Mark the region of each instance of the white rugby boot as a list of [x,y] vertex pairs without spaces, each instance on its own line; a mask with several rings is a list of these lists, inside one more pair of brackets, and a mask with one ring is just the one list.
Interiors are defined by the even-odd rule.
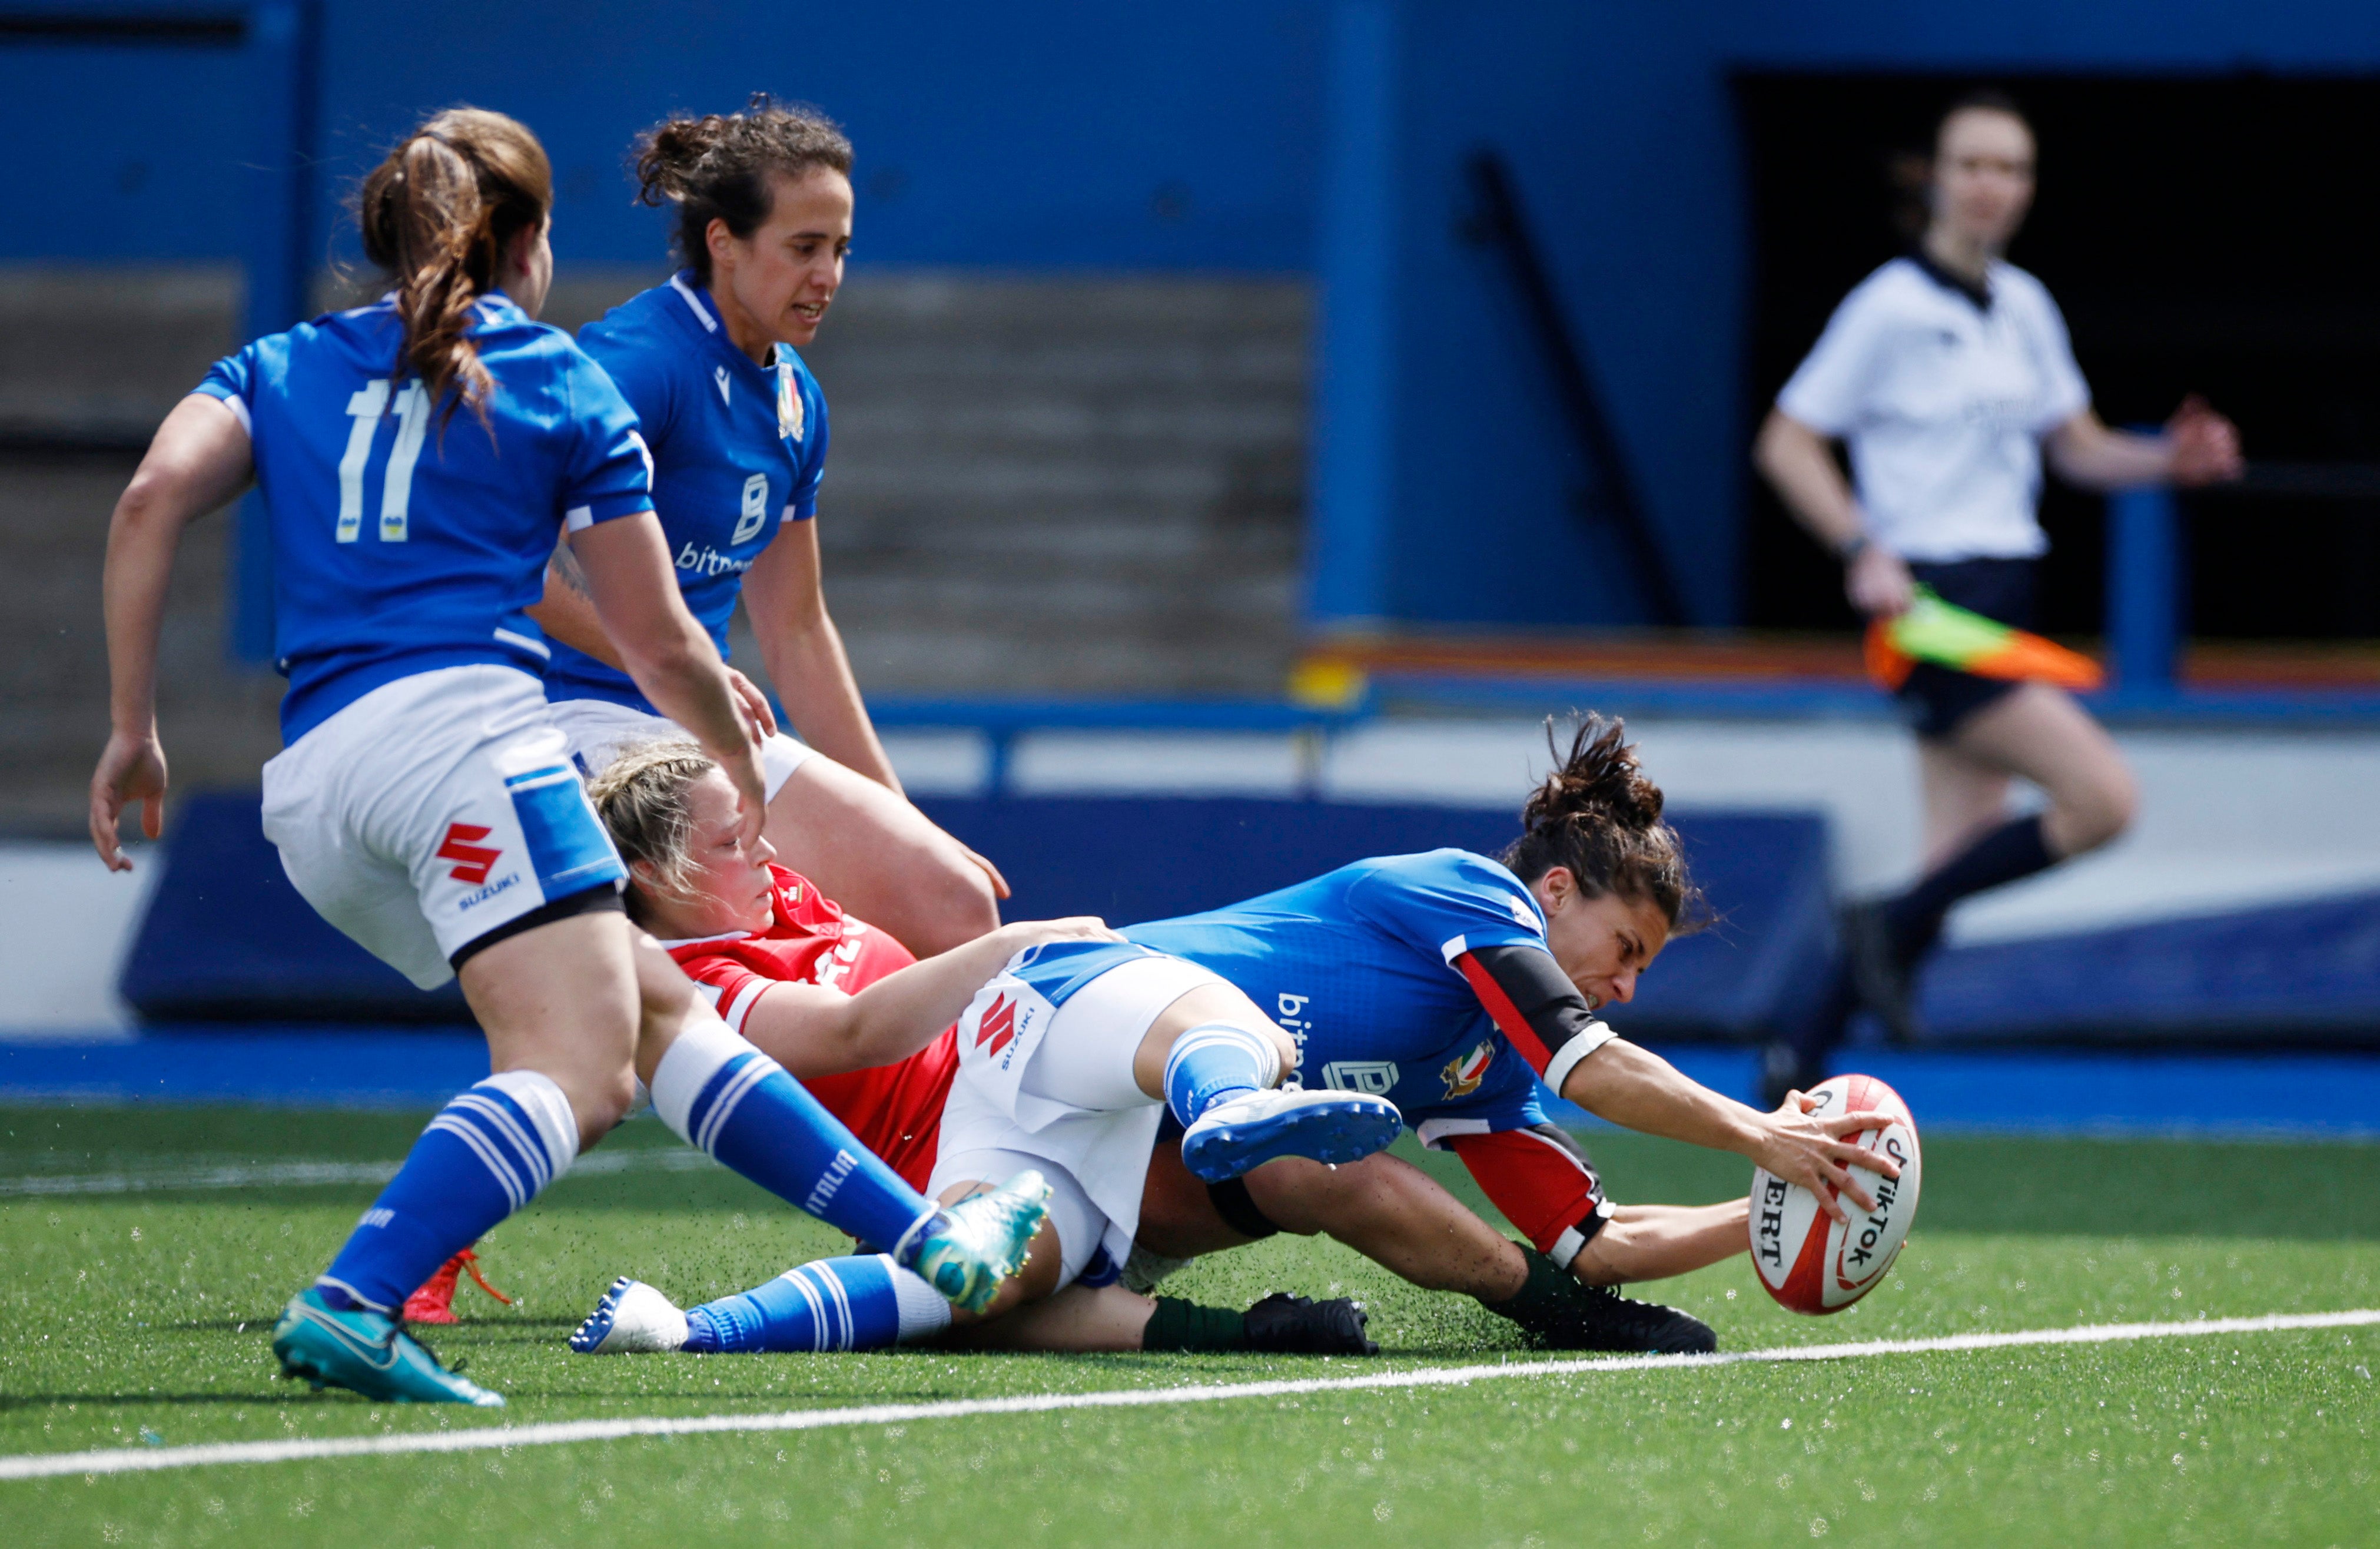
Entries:
[[655,1287],[624,1275],[613,1282],[587,1319],[570,1337],[569,1346],[576,1352],[585,1354],[669,1352],[680,1349],[688,1338],[688,1323],[685,1312]]

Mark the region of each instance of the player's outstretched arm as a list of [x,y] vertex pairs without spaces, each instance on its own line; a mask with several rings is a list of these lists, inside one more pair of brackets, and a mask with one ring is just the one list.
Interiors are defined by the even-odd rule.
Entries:
[[1848,1172],[1854,1165],[1898,1178],[1899,1165],[1881,1153],[1855,1146],[1842,1137],[1884,1125],[1892,1116],[1869,1111],[1819,1118],[1803,1112],[1798,1092],[1775,1113],[1763,1113],[1705,1088],[1648,1050],[1615,1037],[1575,1064],[1563,1080],[1560,1096],[1619,1126],[1743,1155],[1776,1175],[1810,1189],[1831,1216],[1847,1218],[1834,1190],[1840,1190],[1864,1210],[1876,1202]]
[[759,725],[737,696],[717,649],[684,604],[658,518],[649,511],[593,524],[570,535],[570,544],[606,635],[618,652],[623,667],[662,714],[685,727],[722,768],[742,797],[747,841],[758,835],[766,814],[765,786],[759,761]]
[[195,394],[184,398],[166,418],[113,514],[103,575],[103,604],[110,668],[111,736],[92,777],[90,797],[90,828],[98,855],[111,870],[129,872],[133,865],[121,852],[116,828],[122,809],[132,800],[142,803],[142,831],[152,839],[160,835],[168,772],[156,728],[154,698],[158,643],[172,565],[184,527],[237,496],[253,473],[252,449],[248,431],[231,408],[215,396]]
[[957,1019],[978,990],[1019,950],[1056,940],[1121,940],[1097,918],[1082,918],[1012,923],[947,952],[905,967],[850,995],[827,986],[784,982],[765,990],[747,1013],[741,1031],[745,1037],[797,1078],[807,1079],[892,1064],[915,1054]]

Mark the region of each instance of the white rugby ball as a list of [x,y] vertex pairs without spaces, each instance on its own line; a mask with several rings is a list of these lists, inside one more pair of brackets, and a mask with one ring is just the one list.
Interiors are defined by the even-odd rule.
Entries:
[[1850,1172],[1876,1201],[1874,1211],[1863,1211],[1847,1199],[1848,1223],[1833,1222],[1809,1190],[1755,1167],[1750,1198],[1750,1233],[1753,1260],[1765,1287],[1779,1303],[1796,1312],[1819,1316],[1847,1308],[1881,1283],[1905,1241],[1920,1194],[1921,1154],[1914,1120],[1902,1098],[1882,1080],[1857,1074],[1833,1077],[1808,1091],[1817,1102],[1812,1116],[1874,1111],[1894,1116],[1888,1124],[1844,1138],[1893,1158],[1902,1169],[1897,1181],[1856,1166]]

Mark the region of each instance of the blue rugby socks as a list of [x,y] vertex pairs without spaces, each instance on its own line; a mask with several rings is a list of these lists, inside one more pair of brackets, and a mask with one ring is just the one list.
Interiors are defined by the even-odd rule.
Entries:
[[450,1101],[416,1142],[401,1169],[368,1211],[316,1287],[334,1310],[364,1309],[394,1316],[409,1294],[460,1249],[525,1205],[567,1169],[577,1154],[577,1123],[560,1087],[543,1074],[518,1069],[490,1077]]
[[863,1242],[891,1246],[897,1261],[914,1256],[922,1229],[938,1214],[936,1208],[874,1154],[782,1067],[721,1022],[702,1019],[683,1032],[663,1055],[650,1083],[654,1108],[674,1133],[745,1177]]
[[682,1349],[693,1353],[810,1352],[879,1349],[940,1331],[952,1323],[951,1305],[924,1280],[895,1264],[888,1254],[828,1259],[801,1265],[755,1289],[687,1310],[688,1336]]
[[1168,1103],[1175,1118],[1187,1128],[1217,1103],[1252,1092],[1269,1089],[1281,1076],[1279,1050],[1271,1040],[1256,1031],[1228,1023],[1208,1023],[1186,1030],[1174,1043],[1166,1062],[1163,1083]]

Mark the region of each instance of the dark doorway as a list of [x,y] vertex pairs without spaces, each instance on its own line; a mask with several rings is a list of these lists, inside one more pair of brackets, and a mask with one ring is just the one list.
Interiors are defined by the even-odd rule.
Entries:
[[[1988,84],[2012,92],[2033,118],[2041,146],[2040,194],[2009,257],[2040,276],[2062,307],[2101,416],[2115,424],[2161,421],[2188,392],[2201,393],[2240,423],[2252,463],[2329,464],[2380,466],[2380,262],[2372,242],[2380,206],[2380,79],[1742,74],[1733,81],[1749,183],[1755,248],[1746,425],[1755,425],[1845,291],[1909,243],[1921,218],[1917,184],[1939,108],[1963,89]],[[2204,636],[2333,639],[2380,635],[2380,500],[2283,493],[2277,489],[2189,498],[2192,631]],[[1755,627],[1850,628],[1836,571],[1754,478],[1745,614]],[[2054,546],[2045,571],[2046,627],[2058,633],[2096,634],[2103,616],[2102,502],[2049,480],[2042,513]]]

